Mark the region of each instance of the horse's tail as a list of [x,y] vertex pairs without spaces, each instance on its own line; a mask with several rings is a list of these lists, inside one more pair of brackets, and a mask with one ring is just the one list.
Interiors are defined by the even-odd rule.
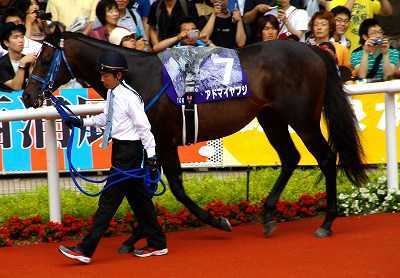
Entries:
[[323,60],[326,66],[327,71],[326,90],[323,111],[327,125],[329,136],[328,142],[333,151],[339,155],[339,165],[353,184],[360,185],[364,183],[368,180],[363,162],[364,158],[364,152],[357,131],[356,125],[357,121],[351,105],[348,98],[343,90],[343,84],[338,73],[336,64],[328,52],[318,49],[316,51]]

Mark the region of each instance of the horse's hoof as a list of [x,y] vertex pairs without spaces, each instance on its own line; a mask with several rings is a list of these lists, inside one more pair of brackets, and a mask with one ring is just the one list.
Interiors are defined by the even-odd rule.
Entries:
[[224,217],[219,217],[218,222],[219,220],[219,226],[218,224],[219,229],[224,230],[222,231],[230,232],[232,231],[232,227],[228,219]]
[[127,254],[133,252],[134,249],[133,246],[123,245],[125,244],[121,245],[119,249],[118,248],[118,253],[121,254]]
[[328,237],[332,235],[332,231],[330,230],[324,229],[326,228],[319,227],[314,233],[315,236],[319,238],[324,238]]
[[265,237],[269,237],[276,229],[277,228],[277,224],[276,221],[271,220],[271,221],[266,222],[264,225],[264,235]]

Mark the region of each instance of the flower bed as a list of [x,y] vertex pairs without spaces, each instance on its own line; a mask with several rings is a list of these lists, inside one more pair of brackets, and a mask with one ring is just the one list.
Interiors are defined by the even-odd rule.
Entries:
[[[12,217],[0,226],[0,246],[10,246],[23,242],[52,242],[73,239],[80,239],[88,230],[92,223],[92,219],[82,219],[69,215],[64,215],[62,224],[50,222],[45,223],[40,216],[22,219],[17,216]],[[313,216],[325,209],[326,205],[326,197],[325,193],[319,193],[314,196],[304,194],[297,202],[279,201],[277,205],[277,212],[276,217],[280,222],[302,217]],[[222,216],[228,218],[232,225],[238,225],[242,223],[257,221],[262,208],[262,203],[252,204],[247,201],[242,201],[238,204],[226,204],[218,200],[214,200],[204,208],[216,217]],[[204,225],[185,208],[175,213],[171,213],[163,207],[156,206],[159,222],[165,231],[175,231],[179,229],[185,229]],[[107,236],[130,233],[136,222],[135,216],[128,212],[123,218],[117,219],[113,219],[105,235]]]
[[[22,243],[41,242],[52,242],[70,239],[80,239],[88,230],[93,222],[91,218],[85,219],[65,214],[61,224],[44,221],[40,215],[23,219],[17,216],[12,217],[0,224],[0,247],[9,246]],[[338,211],[339,215],[367,214],[381,212],[400,212],[400,192],[388,193],[386,177],[381,177],[361,188],[351,187],[347,190],[338,194]],[[275,216],[277,221],[288,221],[301,218],[314,216],[324,211],[326,207],[326,194],[321,192],[313,195],[303,193],[297,201],[278,201]],[[254,204],[247,201],[241,201],[236,204],[227,204],[219,200],[213,200],[203,207],[216,217],[222,216],[228,218],[233,226],[243,223],[258,221],[262,208],[263,201]],[[164,207],[157,205],[158,220],[165,231],[172,231],[202,226],[203,224],[185,208],[173,213]],[[127,213],[122,217],[113,219],[105,235],[107,236],[130,233],[136,222],[134,215]]]
[[338,204],[339,214],[349,216],[347,215],[360,214],[365,214],[381,212],[396,212],[400,211],[400,192],[388,192],[387,185],[387,180],[385,176],[381,176],[375,183],[369,183],[364,187],[358,188],[352,187],[350,192],[346,193],[340,193],[338,196]]

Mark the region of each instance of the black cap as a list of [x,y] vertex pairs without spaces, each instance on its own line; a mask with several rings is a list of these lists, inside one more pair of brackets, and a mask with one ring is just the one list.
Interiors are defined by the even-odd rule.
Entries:
[[26,29],[24,25],[20,24],[16,25],[15,23],[9,22],[8,23],[2,24],[0,31],[0,41],[2,48],[6,50],[8,49],[7,47],[4,43],[4,41],[8,40],[11,35],[13,31],[18,31],[25,35]]
[[100,72],[121,72],[128,71],[128,67],[127,62],[124,56],[121,54],[117,52],[113,51],[108,51],[101,56],[98,63]]

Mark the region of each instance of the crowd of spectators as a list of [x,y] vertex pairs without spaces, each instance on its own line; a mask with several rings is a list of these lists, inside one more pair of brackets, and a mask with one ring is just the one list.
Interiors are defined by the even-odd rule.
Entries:
[[171,47],[179,47],[184,45],[201,46],[217,46],[231,48],[240,48],[252,43],[276,40],[294,40],[321,47],[331,53],[346,76],[369,80],[386,79],[399,74],[399,50],[390,47],[390,42],[384,34],[379,22],[374,19],[374,15],[391,15],[393,10],[389,0],[204,0],[25,0],[1,0],[0,5],[0,90],[17,90],[22,88],[29,73],[29,67],[35,60],[45,36],[56,26],[63,31],[79,32],[96,39],[140,51],[158,52]]

